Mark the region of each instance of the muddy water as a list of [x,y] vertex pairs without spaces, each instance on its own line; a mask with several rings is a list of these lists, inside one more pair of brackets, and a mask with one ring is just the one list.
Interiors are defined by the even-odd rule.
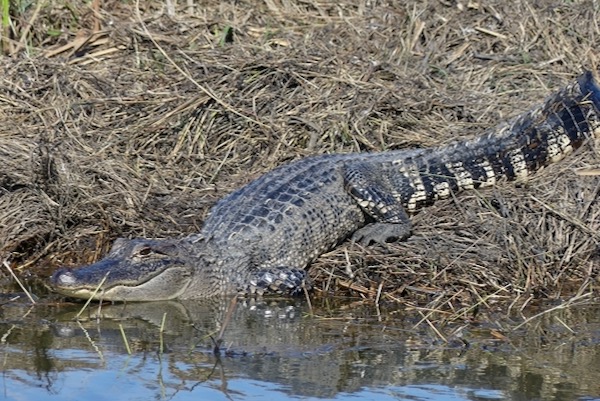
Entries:
[[88,308],[78,319],[73,319],[82,305],[39,305],[31,307],[13,302],[2,305],[0,320],[2,380],[0,398],[18,400],[247,400],[252,399],[427,400],[600,400],[600,307],[576,307],[547,314],[514,331],[522,316],[497,320],[492,317],[479,318],[475,321],[438,324],[435,331],[417,312],[379,309],[348,301],[343,304],[326,300],[314,302],[312,315],[304,301],[239,302],[225,328],[220,349],[215,353],[213,341],[226,318],[229,302],[146,303]]

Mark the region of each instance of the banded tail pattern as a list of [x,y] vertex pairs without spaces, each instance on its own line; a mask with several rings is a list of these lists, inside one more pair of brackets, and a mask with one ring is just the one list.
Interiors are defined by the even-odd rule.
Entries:
[[397,194],[409,212],[431,204],[436,200],[449,197],[452,192],[465,189],[471,189],[494,185],[501,177],[510,180],[525,179],[548,164],[561,160],[583,144],[587,139],[600,135],[600,88],[596,74],[588,71],[577,80],[549,98],[541,105],[514,119],[487,132],[478,138],[438,148],[394,161],[384,168],[400,171],[399,177],[408,177],[406,181],[397,183],[395,188],[402,188]]

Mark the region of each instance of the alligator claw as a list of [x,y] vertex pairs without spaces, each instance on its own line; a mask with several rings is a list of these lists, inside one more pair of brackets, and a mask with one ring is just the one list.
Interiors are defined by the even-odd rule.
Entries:
[[360,243],[362,245],[367,246],[376,243],[382,245],[392,242],[404,240],[411,235],[411,229],[410,224],[394,223],[372,223],[355,231],[352,237],[352,241]]
[[251,283],[252,292],[262,296],[265,293],[270,293],[295,296],[300,294],[303,288],[311,288],[307,282],[306,271],[301,269],[289,268],[272,268],[258,271]]

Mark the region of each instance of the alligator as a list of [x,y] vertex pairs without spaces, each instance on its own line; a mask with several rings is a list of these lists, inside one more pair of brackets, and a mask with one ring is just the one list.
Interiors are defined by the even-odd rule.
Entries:
[[348,238],[364,244],[379,243],[405,239],[411,234],[410,215],[439,199],[447,198],[457,191],[493,186],[498,180],[524,180],[548,164],[561,160],[589,139],[600,135],[600,89],[597,71],[587,71],[573,82],[531,110],[474,138],[439,147],[371,153],[333,154],[309,157],[280,166],[221,199],[211,210],[200,232],[180,239],[117,239],[106,257],[95,263],[78,269],[59,268],[51,277],[51,288],[70,297],[117,301],[141,301],[202,298],[233,294],[258,295],[271,293],[295,295],[310,287],[305,268],[318,256]]

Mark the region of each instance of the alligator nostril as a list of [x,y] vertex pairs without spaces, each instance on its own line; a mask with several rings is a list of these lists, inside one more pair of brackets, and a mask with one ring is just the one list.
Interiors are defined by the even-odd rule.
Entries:
[[76,280],[73,274],[70,270],[64,269],[60,269],[53,274],[51,280],[53,284],[58,285],[68,285],[73,284],[77,281]]

